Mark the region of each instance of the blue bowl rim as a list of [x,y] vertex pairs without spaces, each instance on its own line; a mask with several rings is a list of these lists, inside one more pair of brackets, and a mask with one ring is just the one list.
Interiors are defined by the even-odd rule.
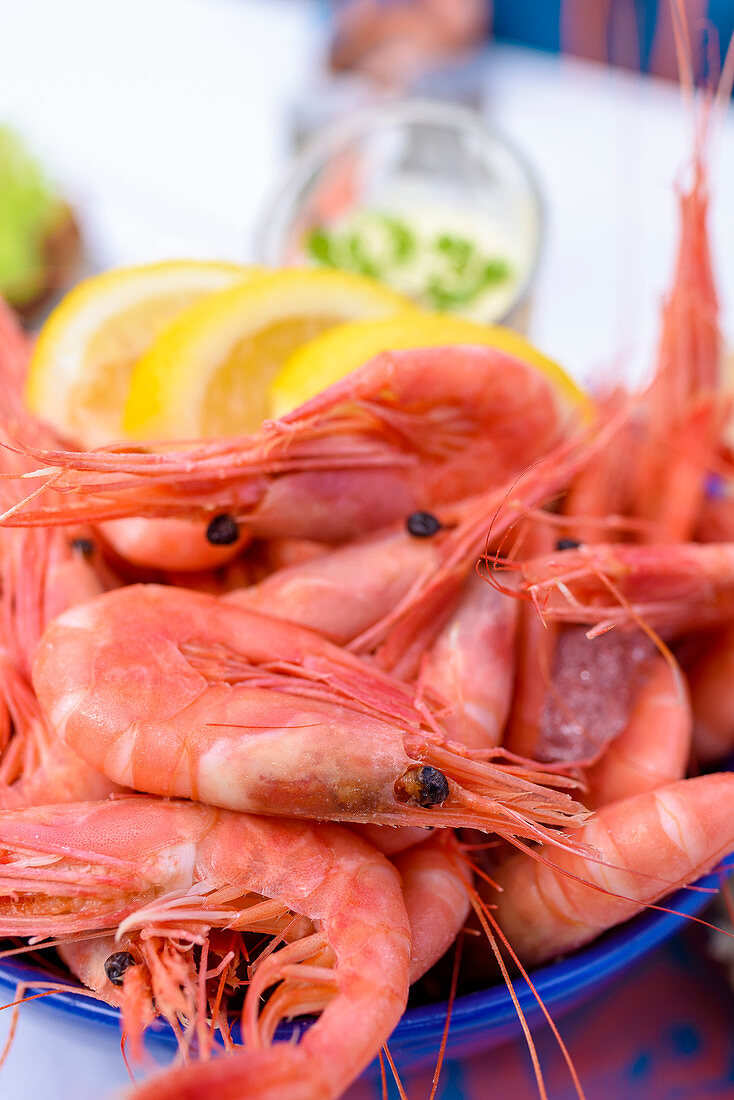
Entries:
[[[732,870],[733,855],[711,874],[659,903],[672,912],[650,909],[604,934],[587,946],[530,972],[533,983],[547,1008],[569,1006],[583,997],[583,993],[591,986],[596,988],[624,972],[627,966],[660,945],[705,908],[720,885],[722,870]],[[449,1046],[473,1035],[479,1040],[482,1031],[519,1027],[516,1011],[509,993],[502,983],[487,989],[457,997],[452,1012]],[[436,1040],[444,1028],[447,1009],[446,1001],[407,1009],[389,1043],[393,1054]],[[68,991],[52,993],[37,1003],[75,1018],[109,1026],[119,1026],[119,1010],[105,1003],[79,994],[79,985],[69,980]],[[61,981],[42,968],[23,961],[21,957],[0,961],[0,988],[15,989],[20,981]],[[523,1010],[530,1018],[541,1013],[533,992],[521,978],[515,982],[517,996]],[[176,1041],[173,1031],[162,1021],[156,1020],[148,1033],[173,1045]],[[301,1024],[282,1025],[277,1037],[287,1038]],[[487,1045],[491,1045],[491,1035],[487,1035]]]

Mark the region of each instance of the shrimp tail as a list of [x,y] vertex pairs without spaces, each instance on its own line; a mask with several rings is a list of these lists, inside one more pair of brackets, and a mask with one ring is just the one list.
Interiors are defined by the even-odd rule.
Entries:
[[564,851],[546,852],[543,863],[524,855],[514,855],[491,874],[502,891],[491,896],[497,907],[496,918],[524,962],[536,965],[558,954],[575,950],[612,926],[626,920],[681,885],[689,884],[712,869],[734,846],[734,829],[730,809],[734,788],[734,773],[718,773],[684,780],[607,805],[581,830],[581,839],[595,848],[601,858],[593,861]]

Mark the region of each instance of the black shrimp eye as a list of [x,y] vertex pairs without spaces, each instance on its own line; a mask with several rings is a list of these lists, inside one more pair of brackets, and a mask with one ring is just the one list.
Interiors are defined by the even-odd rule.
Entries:
[[561,538],[556,542],[555,549],[559,551],[574,549],[579,548],[581,544],[580,542],[570,538]]
[[434,536],[438,531],[442,529],[442,525],[438,518],[432,514],[427,512],[418,511],[411,514],[407,520],[407,530],[412,536],[420,538],[426,538]]
[[206,535],[207,540],[213,545],[218,546],[224,546],[233,544],[239,537],[239,529],[237,524],[233,517],[225,513],[216,516],[211,520],[207,528]]
[[126,951],[123,951],[114,953],[107,958],[104,965],[105,972],[107,977],[112,984],[116,986],[122,986],[125,972],[132,966],[136,965],[135,960],[131,953]]
[[95,547],[93,542],[91,539],[80,537],[73,540],[71,544],[71,549],[86,558],[91,557],[94,552]]
[[415,766],[409,767],[395,784],[395,794],[400,802],[414,802],[425,808],[429,808],[443,804],[449,796],[449,785],[446,776],[439,770],[431,766]]

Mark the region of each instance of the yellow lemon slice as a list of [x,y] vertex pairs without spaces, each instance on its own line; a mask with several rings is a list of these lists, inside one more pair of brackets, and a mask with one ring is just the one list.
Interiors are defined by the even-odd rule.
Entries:
[[250,283],[215,293],[185,311],[167,328],[135,367],[124,417],[126,432],[137,438],[167,439],[208,437],[253,432],[271,412],[267,400],[267,386],[294,350],[321,332],[343,321],[360,318],[377,318],[414,308],[409,300],[367,278],[338,271],[311,269],[288,269],[269,274]]
[[118,269],[89,278],[73,289],[50,315],[39,336],[30,365],[26,394],[29,408],[65,436],[86,447],[95,447],[124,437],[122,417],[133,369],[139,357],[178,313],[203,296],[253,277],[258,269],[220,262],[175,261]]
[[512,330],[498,326],[488,326],[443,314],[416,312],[370,322],[358,321],[340,325],[317,337],[293,353],[273,381],[268,392],[269,414],[277,419],[383,351],[466,344],[489,346],[504,351],[537,368],[553,383],[565,404],[578,407],[584,419],[590,414],[590,402],[584,393],[559,365],[543,354],[523,337]]

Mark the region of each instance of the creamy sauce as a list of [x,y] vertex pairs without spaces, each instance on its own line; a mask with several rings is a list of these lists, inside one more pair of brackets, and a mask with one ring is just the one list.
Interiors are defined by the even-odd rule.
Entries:
[[375,202],[353,210],[339,220],[311,231],[305,242],[308,258],[322,265],[355,271],[376,278],[412,298],[422,307],[446,312],[488,324],[503,319],[513,306],[530,273],[537,236],[534,210],[529,206],[518,231],[517,209],[511,217],[502,218],[500,209],[477,206],[471,209],[415,180],[394,181]]

